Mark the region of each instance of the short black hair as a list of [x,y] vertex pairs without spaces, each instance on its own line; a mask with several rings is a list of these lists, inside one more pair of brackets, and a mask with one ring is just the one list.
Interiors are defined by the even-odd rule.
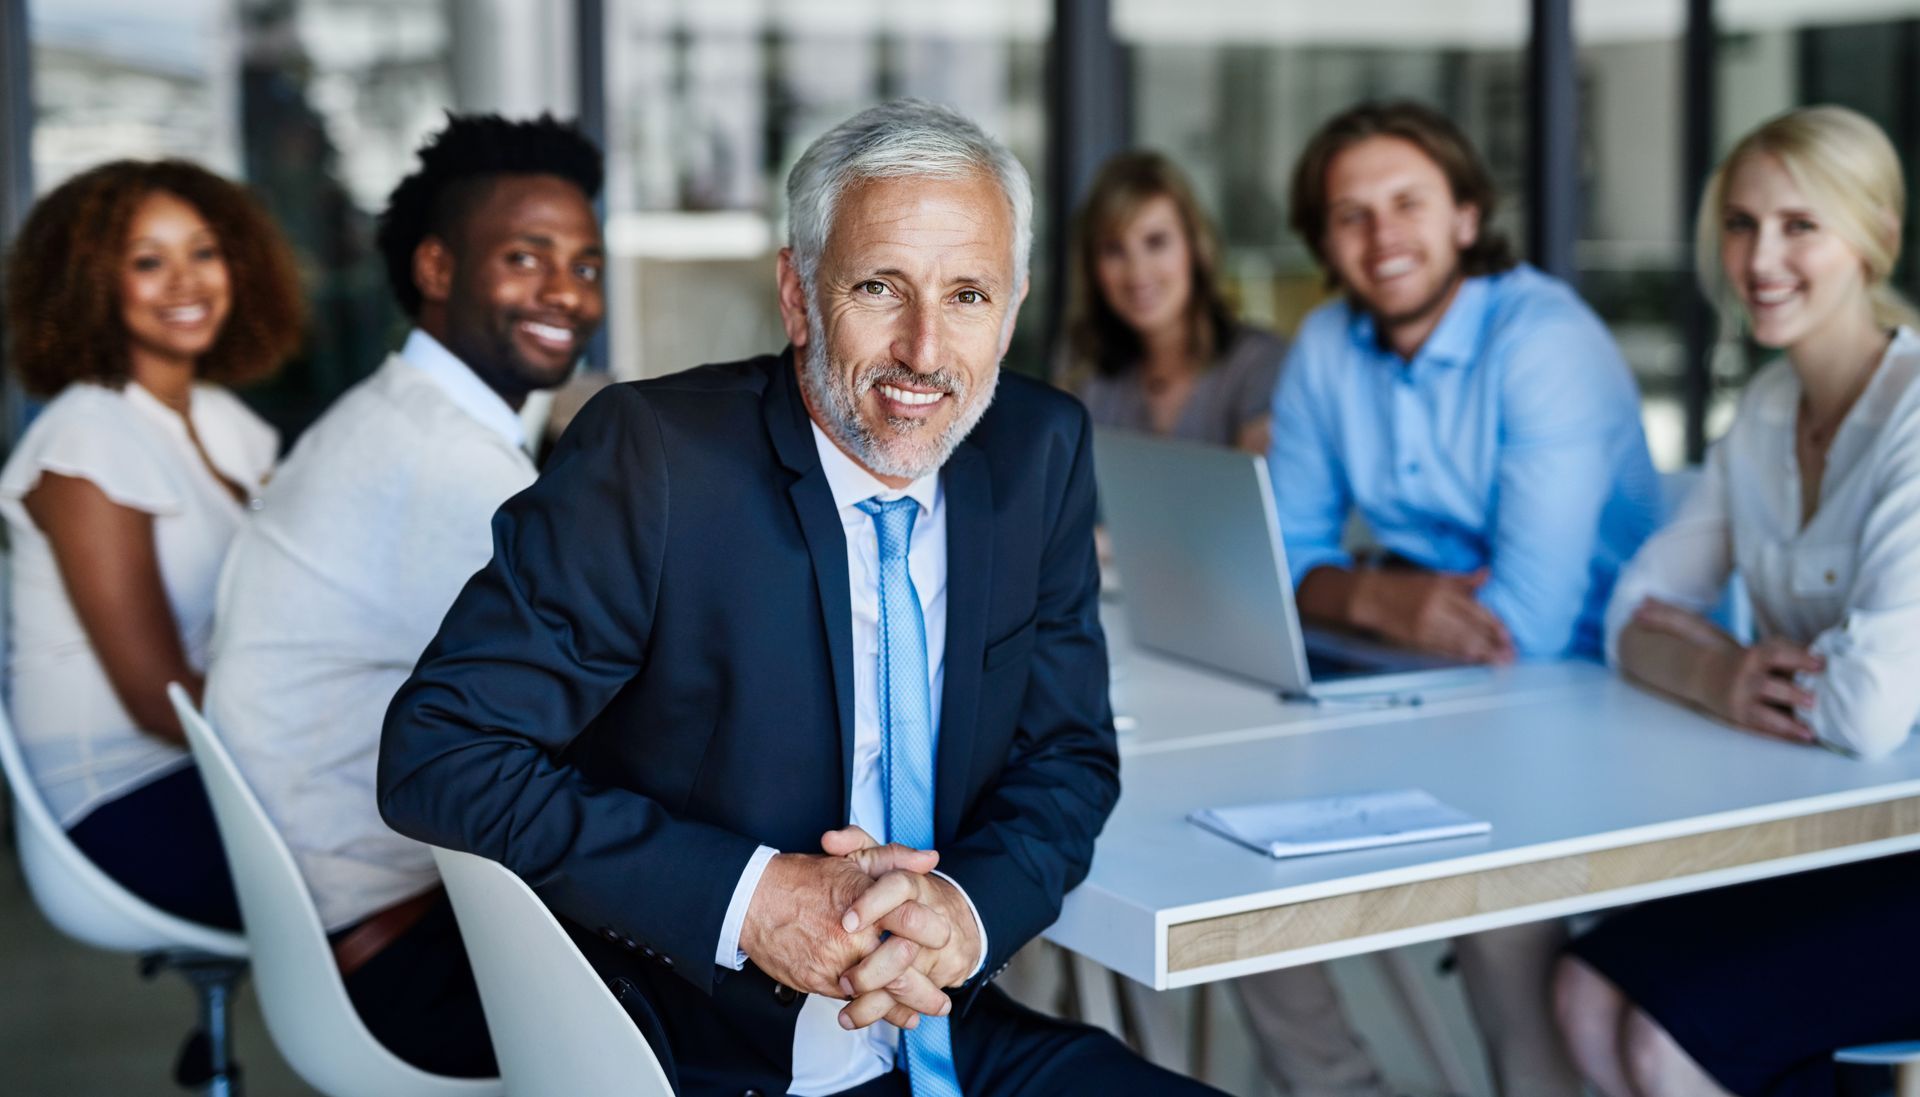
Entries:
[[384,259],[391,287],[405,314],[416,319],[423,299],[413,280],[413,255],[422,240],[431,234],[448,240],[491,178],[503,175],[554,175],[578,185],[590,201],[597,197],[604,179],[601,149],[572,123],[544,114],[532,120],[509,120],[497,114],[449,114],[446,127],[428,139],[418,152],[421,167],[397,184],[378,220],[376,241]]

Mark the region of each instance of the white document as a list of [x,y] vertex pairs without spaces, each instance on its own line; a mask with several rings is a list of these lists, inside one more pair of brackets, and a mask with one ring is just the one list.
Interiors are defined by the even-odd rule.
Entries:
[[1399,789],[1195,810],[1188,821],[1275,858],[1281,858],[1369,848],[1483,834],[1491,830],[1491,822],[1475,819],[1419,789]]

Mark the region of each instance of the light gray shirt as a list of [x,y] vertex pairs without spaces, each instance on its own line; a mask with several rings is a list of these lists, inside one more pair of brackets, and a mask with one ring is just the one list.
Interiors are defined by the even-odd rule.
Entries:
[[[1262,329],[1243,326],[1209,369],[1199,372],[1193,390],[1169,436],[1223,446],[1234,446],[1244,425],[1270,413],[1279,368],[1288,348],[1285,339]],[[1075,388],[1096,426],[1151,433],[1153,428],[1137,370],[1128,370],[1116,376],[1090,373]]]
[[500,504],[536,478],[514,412],[439,343],[416,330],[401,351],[344,396],[305,434],[264,493],[260,511],[234,544],[221,585],[206,699],[209,717],[295,856],[329,932],[432,887],[438,879],[427,847],[390,830],[379,817],[375,793],[377,750],[387,705],[414,666],[461,587],[491,557],[491,518]]

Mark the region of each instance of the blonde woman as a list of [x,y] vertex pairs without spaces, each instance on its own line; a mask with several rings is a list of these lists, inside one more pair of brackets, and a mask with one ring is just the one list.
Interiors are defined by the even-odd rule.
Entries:
[[[1708,455],[1702,484],[1622,573],[1607,615],[1607,657],[1625,676],[1751,733],[1871,759],[1904,743],[1920,711],[1920,346],[1911,310],[1886,284],[1898,255],[1905,190],[1895,150],[1873,122],[1840,107],[1814,107],[1776,117],[1743,139],[1710,178],[1697,229],[1704,286],[1760,345],[1785,352],[1750,381],[1733,427]],[[1835,1092],[1834,1047],[1920,1033],[1919,962],[1905,942],[1920,911],[1920,857],[1907,855],[1649,904],[1617,916],[1575,943],[1558,976],[1557,1003],[1563,1030],[1585,1076],[1606,1097],[1754,1094],[1826,1095]],[[1758,639],[1744,645],[1702,617],[1736,569],[1752,595]]]

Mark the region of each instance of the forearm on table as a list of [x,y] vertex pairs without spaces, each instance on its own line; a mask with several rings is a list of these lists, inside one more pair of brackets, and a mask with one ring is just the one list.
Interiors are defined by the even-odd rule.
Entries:
[[1295,594],[1296,608],[1302,617],[1323,622],[1354,627],[1377,629],[1376,614],[1367,595],[1363,571],[1334,565],[1324,565],[1314,569],[1301,579]]
[[1729,636],[1707,644],[1646,626],[1636,621],[1625,625],[1618,640],[1618,665],[1623,675],[1653,689],[1696,707],[1711,708],[1707,679],[1713,662],[1739,649],[1739,645]]

